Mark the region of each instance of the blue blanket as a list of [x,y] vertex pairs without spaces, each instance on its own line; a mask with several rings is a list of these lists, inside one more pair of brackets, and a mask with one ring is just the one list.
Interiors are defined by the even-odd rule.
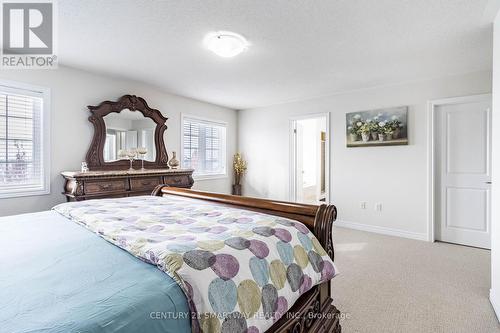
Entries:
[[171,332],[182,333],[191,331],[186,297],[173,279],[152,265],[143,262],[91,232],[52,211],[0,218],[0,332],[7,332],[144,332]]

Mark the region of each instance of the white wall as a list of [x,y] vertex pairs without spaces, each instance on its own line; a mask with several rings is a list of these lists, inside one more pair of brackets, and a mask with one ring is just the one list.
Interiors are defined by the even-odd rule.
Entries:
[[[331,113],[331,201],[339,210],[339,220],[361,224],[365,227],[397,233],[402,236],[423,239],[427,238],[428,180],[428,117],[427,102],[433,99],[491,92],[491,72],[480,72],[466,75],[357,91],[308,100],[248,110],[239,111],[238,124],[239,149],[248,161],[248,172],[244,179],[244,195],[289,200],[290,145],[289,140],[289,117],[310,113]],[[403,105],[409,105],[409,146],[359,148],[345,148],[345,113],[350,112]],[[381,213],[374,210],[375,203],[382,203],[383,207]],[[368,202],[367,210],[360,210],[360,201]]]
[[500,119],[500,11],[494,22],[494,29],[493,42],[494,46],[493,65],[493,89],[492,136],[492,152],[492,205],[491,226],[492,224],[491,259],[492,267],[491,271],[492,275],[491,278],[492,284],[490,296],[491,303],[495,309],[498,318],[500,319],[500,203]]
[[[91,124],[87,119],[90,113],[85,106],[89,105],[95,105],[105,100],[114,100],[125,94],[133,94],[145,98],[150,106],[160,110],[167,118],[166,144],[170,157],[172,151],[180,151],[180,113],[192,114],[206,118],[224,121],[228,123],[227,137],[228,147],[228,157],[232,156],[236,148],[237,111],[166,93],[148,85],[133,81],[110,78],[64,67],[54,70],[0,70],[0,79],[29,83],[51,88],[52,105],[51,124],[51,195],[4,199],[0,199],[0,216],[45,210],[49,209],[56,204],[65,201],[61,193],[63,189],[63,181],[59,173],[65,170],[79,170],[81,161],[83,161],[91,140],[93,129]],[[196,181],[194,188],[216,192],[225,192],[229,194],[232,180],[229,176],[223,179]]]

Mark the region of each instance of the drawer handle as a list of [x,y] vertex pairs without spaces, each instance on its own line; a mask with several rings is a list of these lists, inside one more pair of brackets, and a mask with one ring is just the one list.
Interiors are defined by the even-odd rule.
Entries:
[[100,188],[104,189],[108,189],[112,188],[112,185],[110,184],[105,184],[100,186],[102,187]]
[[142,180],[141,185],[145,186],[153,184],[152,183],[152,181],[143,181]]

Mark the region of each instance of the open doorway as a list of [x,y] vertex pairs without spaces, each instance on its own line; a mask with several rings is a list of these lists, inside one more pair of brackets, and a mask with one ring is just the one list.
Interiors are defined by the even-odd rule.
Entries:
[[310,115],[291,119],[291,187],[290,199],[295,202],[312,204],[329,203],[329,197],[329,114],[322,114],[318,115]]

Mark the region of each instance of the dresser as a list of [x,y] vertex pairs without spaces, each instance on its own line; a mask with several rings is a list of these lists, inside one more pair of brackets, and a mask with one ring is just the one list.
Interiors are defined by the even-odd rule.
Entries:
[[106,100],[95,106],[87,106],[90,113],[88,120],[94,127],[94,134],[89,148],[86,155],[85,162],[90,170],[86,172],[65,171],[61,173],[65,180],[63,193],[68,201],[79,201],[88,199],[126,197],[151,194],[154,188],[162,183],[172,187],[191,188],[193,184],[193,169],[177,169],[180,163],[175,158],[169,159],[164,139],[168,118],[158,110],[150,107],[144,98],[133,95],[125,95],[114,101]]
[[149,195],[156,186],[162,184],[166,184],[173,187],[191,188],[194,182],[192,177],[193,169],[153,169],[151,170],[127,170],[79,172],[67,171],[61,173],[65,180],[64,189],[63,193],[66,197],[68,201],[78,201],[99,198],[108,198],[123,197],[143,195]]

